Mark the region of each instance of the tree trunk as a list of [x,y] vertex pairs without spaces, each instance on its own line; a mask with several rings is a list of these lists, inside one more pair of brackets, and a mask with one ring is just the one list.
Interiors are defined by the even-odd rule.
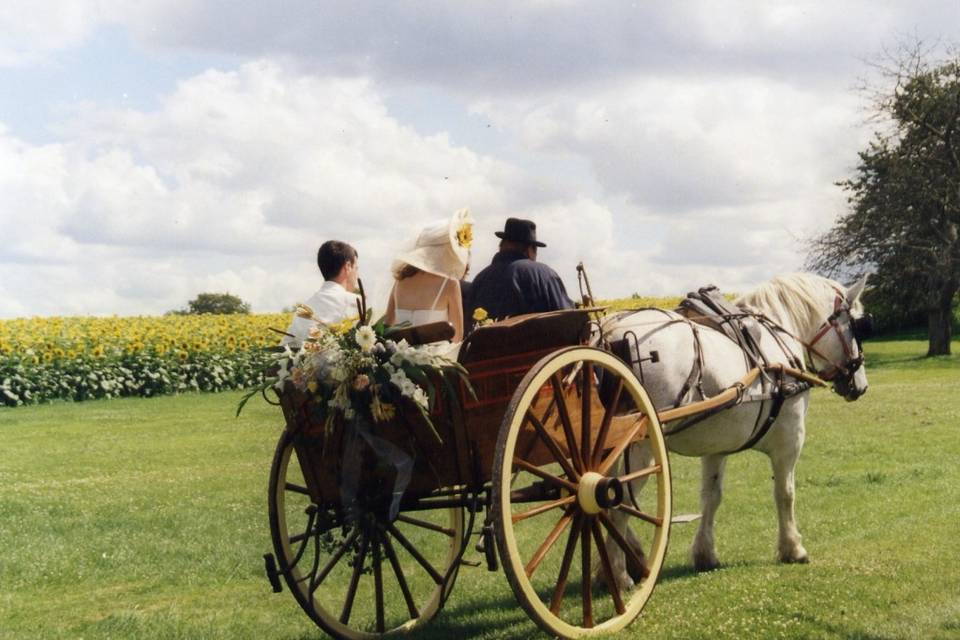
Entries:
[[927,356],[951,355],[952,325],[952,299],[955,291],[950,291],[949,295],[941,295],[939,307],[930,309],[928,313],[928,333],[929,339]]

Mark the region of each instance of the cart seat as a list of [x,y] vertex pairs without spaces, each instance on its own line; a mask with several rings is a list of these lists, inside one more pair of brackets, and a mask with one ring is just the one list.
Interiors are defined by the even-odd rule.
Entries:
[[395,341],[406,340],[409,345],[419,345],[442,341],[448,341],[454,336],[455,330],[452,324],[446,320],[422,325],[407,326],[393,330],[388,337]]
[[476,328],[464,341],[459,353],[459,360],[462,364],[532,352],[537,352],[581,344],[585,336],[586,326],[589,320],[589,309],[570,309],[548,312],[520,315]]
[[523,377],[540,358],[561,348],[582,344],[586,337],[590,309],[573,309],[517,316],[477,328],[463,341],[457,361],[467,369],[476,397],[465,396],[464,405],[468,410],[484,406],[504,408]]

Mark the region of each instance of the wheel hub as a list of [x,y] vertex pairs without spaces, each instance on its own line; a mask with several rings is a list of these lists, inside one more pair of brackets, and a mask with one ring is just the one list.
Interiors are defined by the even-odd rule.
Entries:
[[585,513],[593,515],[601,511],[615,506],[623,500],[623,486],[617,478],[604,476],[596,472],[591,471],[583,474],[578,485],[577,496],[578,504]]

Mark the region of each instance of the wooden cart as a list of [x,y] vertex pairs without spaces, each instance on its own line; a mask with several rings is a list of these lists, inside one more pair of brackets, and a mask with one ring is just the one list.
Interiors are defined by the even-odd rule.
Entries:
[[[404,422],[359,429],[338,424],[328,432],[310,399],[291,391],[280,395],[287,426],[278,444],[270,473],[269,512],[274,554],[267,556],[267,569],[277,592],[281,575],[303,609],[326,632],[337,638],[371,638],[412,629],[429,621],[442,607],[464,565],[484,564],[492,571],[501,563],[519,604],[548,634],[570,638],[617,631],[634,620],[650,597],[664,561],[671,520],[671,485],[667,453],[656,412],[630,367],[611,353],[584,345],[590,326],[588,310],[572,310],[519,317],[479,328],[463,343],[458,360],[468,370],[475,397],[460,384],[456,403],[447,390],[431,416],[440,439],[423,420],[405,417]],[[648,439],[654,464],[624,473],[617,464],[629,444]],[[615,585],[607,544],[622,550],[636,585],[623,591]],[[629,489],[639,479],[656,486],[643,492],[643,501]],[[473,533],[479,533],[477,551],[465,556]],[[610,519],[615,510],[628,526],[614,527]],[[645,557],[637,555],[635,541],[641,542]]]

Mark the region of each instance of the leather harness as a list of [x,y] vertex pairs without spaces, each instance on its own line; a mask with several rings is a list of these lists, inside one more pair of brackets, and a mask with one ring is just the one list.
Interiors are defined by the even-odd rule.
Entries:
[[[816,384],[825,385],[824,380],[833,380],[838,374],[851,375],[863,364],[862,351],[856,358],[842,335],[838,320],[839,316],[850,311],[839,292],[835,301],[833,314],[827,318],[813,339],[807,344],[776,323],[762,314],[747,312],[727,301],[714,286],[708,286],[688,295],[677,310],[683,317],[670,316],[661,326],[683,323],[690,327],[694,344],[694,360],[689,374],[674,402],[674,407],[681,407],[691,389],[696,389],[702,399],[707,399],[702,386],[704,364],[699,330],[702,325],[721,331],[739,346],[744,356],[747,368],[759,368],[762,376],[762,392],[758,400],[760,404],[756,421],[750,436],[740,447],[726,453],[736,453],[753,447],[765,436],[776,421],[786,399],[807,391]],[[800,373],[806,369],[803,363],[788,347],[782,335],[791,336],[804,346],[809,356],[815,355],[830,365],[816,378],[788,380],[783,366],[772,366],[760,347],[761,329],[765,329],[778,345],[792,368]],[[741,382],[737,382],[738,392],[732,400],[715,408],[680,420],[672,429],[663,431],[666,437],[677,434],[721,411],[743,403],[745,388]],[[834,363],[815,348],[815,344],[831,330],[836,331],[844,350],[846,362],[842,364]],[[628,331],[622,340],[610,344],[611,350],[630,364],[642,366],[642,359],[634,359],[628,338],[632,331]],[[768,399],[770,403],[769,411],[764,419],[765,404]]]

